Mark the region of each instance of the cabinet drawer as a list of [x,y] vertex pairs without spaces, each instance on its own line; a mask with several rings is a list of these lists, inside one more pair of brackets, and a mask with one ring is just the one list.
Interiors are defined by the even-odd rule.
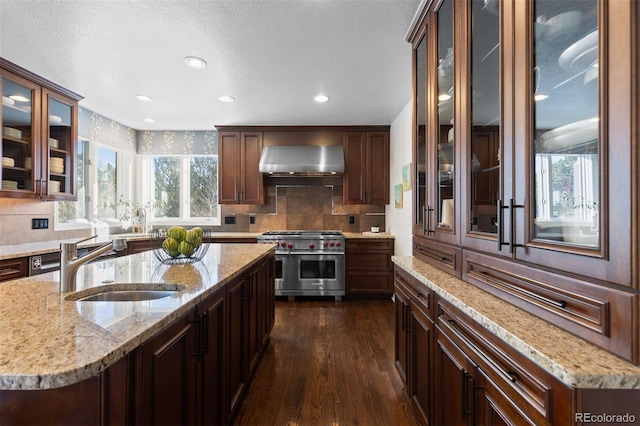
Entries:
[[439,243],[424,238],[413,236],[413,255],[417,258],[449,273],[459,278],[461,277],[461,248]]
[[415,308],[421,310],[428,318],[433,319],[434,317],[435,293],[428,287],[401,269],[396,267],[394,279],[396,287],[402,287]]
[[392,271],[391,253],[387,252],[378,252],[374,251],[360,252],[356,252],[348,251],[347,253],[346,266],[348,270],[355,269],[375,270],[384,271]]
[[28,276],[28,269],[27,262],[26,258],[20,258],[14,259],[4,260],[0,261],[0,281],[6,281],[21,278]]
[[393,251],[394,247],[394,239],[347,239],[347,249],[350,250],[389,250]]
[[637,320],[638,295],[582,281],[535,268],[521,265],[473,252],[465,252],[464,257],[463,279],[515,305],[602,347],[634,363],[638,363],[638,357],[628,336],[633,334],[633,325]]
[[363,272],[349,272],[347,275],[347,292],[352,293],[369,294],[367,293],[380,294],[386,294],[390,296],[393,293],[392,272]]
[[524,414],[532,424],[570,424],[570,416],[568,404],[559,402],[569,400],[571,393],[570,389],[494,335],[444,300],[438,300],[438,330],[456,343],[481,371],[477,374],[483,374],[506,396],[508,400]]

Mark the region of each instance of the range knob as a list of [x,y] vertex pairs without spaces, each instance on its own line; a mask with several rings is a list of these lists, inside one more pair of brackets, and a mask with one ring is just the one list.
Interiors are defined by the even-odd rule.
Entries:
[[328,242],[325,241],[323,244],[323,247],[326,247],[324,248],[328,247],[329,243],[328,245]]
[[312,249],[316,248],[315,247],[315,246],[312,242],[310,245],[309,243],[309,248]]
[[280,243],[280,244],[282,248],[286,247],[286,243],[284,241]]
[[336,246],[339,247],[341,246],[341,242],[336,242]]
[[331,246],[329,247],[334,247],[335,244],[332,240],[329,245]]
[[289,243],[287,247],[291,250],[292,248],[293,250],[293,246],[294,247],[292,243]]

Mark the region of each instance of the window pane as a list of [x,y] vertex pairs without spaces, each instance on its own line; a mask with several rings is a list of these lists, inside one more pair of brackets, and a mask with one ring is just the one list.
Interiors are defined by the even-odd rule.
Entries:
[[98,171],[98,183],[97,194],[98,200],[96,217],[101,219],[112,218],[116,218],[116,206],[117,202],[116,187],[117,182],[116,175],[117,162],[116,159],[116,152],[112,150],[104,148],[98,148]]
[[601,148],[599,120],[599,79],[600,75],[599,58],[598,0],[549,1],[535,0],[535,66],[533,70],[532,92],[535,104],[535,146],[535,197],[534,238],[562,242],[585,247],[598,247],[600,243],[598,210],[599,206],[600,176],[599,155]]
[[86,175],[87,171],[85,167],[86,165],[86,142],[82,141],[78,141],[77,146],[76,171],[77,202],[58,202],[58,222],[64,222],[80,218],[87,218],[86,203]]
[[154,157],[153,162],[154,193],[155,201],[158,202],[155,211],[155,217],[159,218],[162,217],[176,218],[180,217],[180,161],[178,157]]
[[217,157],[192,157],[190,163],[190,217],[217,217]]

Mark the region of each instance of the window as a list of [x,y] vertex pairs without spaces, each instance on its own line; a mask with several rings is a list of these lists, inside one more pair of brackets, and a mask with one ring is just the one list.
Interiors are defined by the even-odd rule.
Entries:
[[123,207],[119,205],[120,197],[130,200],[135,188],[136,181],[131,163],[133,155],[123,151],[115,150],[82,138],[78,143],[77,166],[77,176],[78,200],[74,202],[58,202],[55,211],[55,230],[84,228],[93,226],[97,222],[108,222],[117,226],[121,224],[120,218],[123,214]]
[[91,207],[88,205],[87,182],[88,169],[87,164],[88,141],[83,140],[79,140],[77,147],[76,167],[77,179],[77,201],[59,202],[56,209],[57,215],[57,222],[61,223],[84,222],[88,222],[88,211]]
[[97,153],[97,189],[96,218],[103,219],[116,218],[117,192],[117,156],[114,150],[99,147]]
[[155,204],[153,223],[169,223],[177,219],[201,223],[208,222],[213,225],[219,225],[220,219],[217,192],[217,156],[155,156],[147,158],[148,174],[148,183],[147,194],[152,194]]

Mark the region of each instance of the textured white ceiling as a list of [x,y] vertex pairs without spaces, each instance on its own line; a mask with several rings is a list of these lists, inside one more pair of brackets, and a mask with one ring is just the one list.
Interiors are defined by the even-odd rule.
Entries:
[[[144,130],[206,130],[218,125],[347,125],[390,124],[411,97],[411,48],[404,38],[420,0],[339,0],[255,1],[173,0],[108,1],[70,0],[48,1],[24,0],[0,0],[0,56],[84,96],[80,105],[134,128]],[[186,68],[183,58],[190,55],[201,57],[209,63],[203,71]],[[311,99],[321,91],[332,98],[329,102],[320,105]],[[220,95],[232,95],[237,101],[228,105],[217,100]],[[136,100],[135,94],[151,95],[156,101],[146,103]],[[143,122],[146,117],[156,119],[154,125]]]

